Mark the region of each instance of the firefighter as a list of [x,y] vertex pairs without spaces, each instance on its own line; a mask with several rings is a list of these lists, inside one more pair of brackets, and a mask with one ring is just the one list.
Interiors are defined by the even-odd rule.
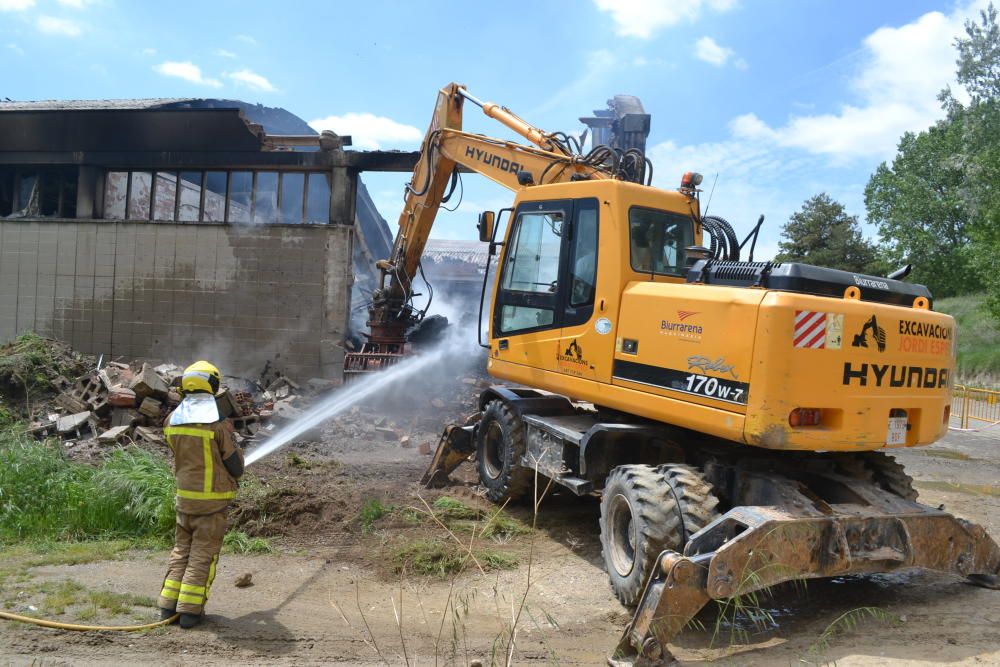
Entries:
[[215,396],[220,387],[221,375],[216,367],[205,361],[198,361],[185,369],[181,382],[182,402],[166,419],[164,433],[175,460],[176,496],[176,538],[158,602],[164,620],[179,612],[181,628],[192,628],[202,621],[205,606],[216,571],[220,551],[227,526],[227,508],[235,497],[244,466],[243,454],[235,444],[231,426],[220,418]]

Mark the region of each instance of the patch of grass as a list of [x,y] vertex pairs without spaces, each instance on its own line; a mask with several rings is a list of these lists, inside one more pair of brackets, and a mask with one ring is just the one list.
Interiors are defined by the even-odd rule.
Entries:
[[271,553],[275,550],[266,538],[258,537],[250,537],[246,533],[239,531],[230,531],[225,536],[223,542],[223,548],[227,553],[248,554],[260,554]]
[[506,540],[518,535],[526,534],[530,532],[529,528],[523,524],[502,512],[497,512],[488,516],[480,533],[483,537],[501,540]]
[[61,580],[57,581],[47,582],[38,585],[37,590],[44,595],[41,605],[43,612],[56,615],[61,615],[65,613],[67,607],[77,604],[81,601],[86,588],[82,585],[72,580]]
[[106,560],[117,560],[124,557],[130,550],[142,549],[167,548],[168,544],[165,540],[153,539],[138,539],[128,540],[117,540],[72,542],[38,541],[23,542],[0,551],[0,561],[18,563],[23,567],[33,567],[51,565],[75,565]]
[[375,522],[389,512],[391,508],[384,505],[377,499],[368,499],[363,504],[359,513],[359,518],[361,523],[362,531],[366,533],[371,531]]
[[960,382],[997,386],[1000,381],[1000,324],[990,316],[985,306],[987,296],[980,294],[937,300],[934,305],[935,309],[951,315],[956,319],[958,330],[957,341],[958,345],[957,354],[958,375]]
[[115,616],[126,615],[132,612],[134,607],[157,608],[157,600],[150,596],[89,589],[75,580],[61,579],[34,584],[26,587],[22,590],[30,595],[41,595],[39,606],[43,615],[62,615],[67,613],[67,609],[82,606],[79,610],[73,609],[73,615],[80,620],[91,620],[97,617],[101,610]]
[[475,552],[477,558],[486,570],[514,569],[518,566],[519,560],[515,557],[506,553],[490,549],[480,550]]
[[35,441],[16,429],[2,429],[0,433],[0,541],[17,541],[26,538],[38,539],[79,540],[98,538],[155,537],[168,540],[174,525],[174,476],[165,459],[135,447],[115,450],[94,466],[67,460],[59,443]]
[[289,453],[287,459],[288,463],[293,466],[308,470],[312,468],[313,464],[294,453]]
[[[399,547],[392,553],[393,572],[428,576],[446,577],[463,571],[475,565],[466,550],[453,543],[435,539],[423,539],[407,543]],[[485,570],[511,569],[518,565],[518,560],[511,555],[492,550],[473,550],[474,555]]]
[[480,518],[481,512],[478,510],[470,507],[458,500],[448,496],[443,496],[434,501],[432,506],[438,515],[442,520],[454,519],[465,520],[475,520]]
[[123,615],[131,612],[133,607],[157,608],[157,599],[150,596],[125,593],[118,593],[101,590],[92,590],[87,592],[87,602],[95,608],[106,611],[114,615]]
[[529,533],[530,529],[500,510],[496,510],[489,512],[476,509],[448,496],[442,496],[435,501],[432,506],[439,519],[451,528],[472,528],[475,524],[470,525],[471,522],[483,522],[477,529],[480,536],[486,538],[493,538],[503,542],[515,536]]

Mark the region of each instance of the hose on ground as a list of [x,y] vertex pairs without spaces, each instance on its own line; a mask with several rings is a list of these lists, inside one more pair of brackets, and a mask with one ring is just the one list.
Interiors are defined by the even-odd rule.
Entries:
[[75,631],[118,631],[131,632],[149,629],[167,625],[177,620],[180,614],[175,614],[169,618],[148,624],[124,626],[99,626],[64,623],[20,615],[0,610],[0,618],[38,625],[43,627]]

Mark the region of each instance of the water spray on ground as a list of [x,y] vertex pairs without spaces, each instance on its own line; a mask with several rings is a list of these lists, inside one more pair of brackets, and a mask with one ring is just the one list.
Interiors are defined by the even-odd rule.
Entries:
[[446,343],[433,349],[411,357],[386,370],[373,373],[366,377],[342,388],[314,406],[299,418],[285,426],[247,454],[246,465],[254,463],[300,437],[325,421],[340,414],[354,405],[386,389],[392,385],[410,378],[442,361],[448,351],[455,351]]

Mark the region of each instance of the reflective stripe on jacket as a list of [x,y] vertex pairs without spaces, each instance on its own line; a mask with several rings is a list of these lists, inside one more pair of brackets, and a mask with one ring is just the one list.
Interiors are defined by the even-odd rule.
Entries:
[[175,458],[176,504],[178,510],[190,514],[207,514],[225,509],[236,495],[237,482],[223,464],[224,460],[235,454],[242,459],[242,453],[236,448],[230,431],[222,421],[211,424],[189,424],[182,426],[166,426],[164,433]]

